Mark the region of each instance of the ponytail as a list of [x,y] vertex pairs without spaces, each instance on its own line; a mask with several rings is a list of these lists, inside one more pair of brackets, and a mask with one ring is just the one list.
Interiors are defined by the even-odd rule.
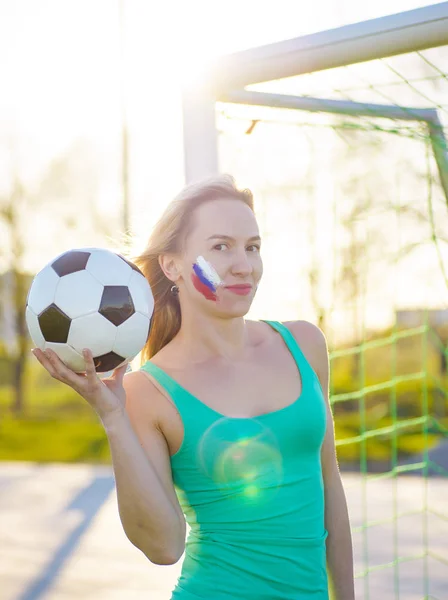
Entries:
[[171,294],[171,288],[173,284],[165,275],[161,269],[157,255],[148,250],[138,257],[134,259],[135,264],[138,266],[150,283],[151,288],[154,298],[154,311],[151,324],[150,334],[146,344],[142,351],[142,362],[145,362],[151,358],[173,339],[180,329],[181,321],[181,315],[178,297]]

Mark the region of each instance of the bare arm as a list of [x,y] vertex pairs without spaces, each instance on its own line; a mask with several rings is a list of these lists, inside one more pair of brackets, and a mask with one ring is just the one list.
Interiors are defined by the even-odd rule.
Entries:
[[353,550],[350,525],[346,498],[338,466],[335,446],[334,425],[333,417],[329,402],[329,365],[327,345],[325,338],[321,331],[316,328],[316,339],[315,348],[317,356],[316,371],[320,380],[326,401],[327,417],[327,429],[321,452],[321,458],[325,495],[325,526],[328,532],[327,543],[327,563],[333,600],[354,600]]
[[330,582],[331,596],[333,600],[354,600],[353,554],[351,532],[346,499],[338,466],[335,446],[334,425],[332,413],[329,401],[329,363],[327,346],[325,337],[321,330],[310,323],[302,321],[291,324],[290,329],[296,336],[320,380],[326,402],[327,418],[327,429],[321,452],[321,458],[325,498],[325,527],[328,532],[327,543],[327,565]]
[[328,533],[327,542],[327,563],[333,600],[354,600],[355,596],[354,591],[353,559],[352,542],[346,499],[340,476],[324,476],[325,484],[325,522]]
[[103,423],[110,444],[117,490],[120,517],[127,537],[155,564],[172,564],[178,561],[184,550],[186,524],[175,494],[171,474],[169,455],[164,436],[155,426],[154,409],[150,410],[159,391],[149,381],[142,372],[131,373],[124,377],[126,366],[116,369],[111,378],[100,380],[97,375],[92,355],[88,350],[84,351],[86,374],[77,374],[66,367],[53,351],[34,349],[33,354],[52,377],[70,386],[82,396],[94,409]]
[[150,411],[151,399],[154,395],[159,393],[142,373],[137,372],[126,375],[124,379],[124,387],[126,391],[126,411],[113,415],[104,424],[110,446],[116,483],[119,512],[124,531],[131,542],[137,547],[155,564],[173,564],[178,561],[184,551],[186,528],[186,523],[175,493],[171,475],[169,455],[165,439],[152,420]]

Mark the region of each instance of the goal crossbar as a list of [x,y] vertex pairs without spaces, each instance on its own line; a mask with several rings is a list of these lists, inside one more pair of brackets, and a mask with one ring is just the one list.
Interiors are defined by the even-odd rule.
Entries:
[[210,71],[214,86],[218,93],[255,84],[328,69],[407,53],[448,44],[448,1],[437,4],[344,26],[325,31],[252,48],[224,56],[215,63]]

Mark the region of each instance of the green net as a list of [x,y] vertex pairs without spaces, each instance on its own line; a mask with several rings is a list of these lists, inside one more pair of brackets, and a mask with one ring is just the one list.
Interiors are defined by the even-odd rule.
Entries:
[[319,324],[327,335],[331,356],[331,401],[334,413],[338,454],[348,499],[354,543],[357,598],[446,599],[448,592],[448,448],[447,377],[448,309],[448,167],[445,140],[448,135],[448,50],[447,46],[252,86],[248,91],[295,96],[306,110],[228,103],[217,104],[220,166],[254,191],[263,240],[264,277],[252,315],[258,318],[307,319]]

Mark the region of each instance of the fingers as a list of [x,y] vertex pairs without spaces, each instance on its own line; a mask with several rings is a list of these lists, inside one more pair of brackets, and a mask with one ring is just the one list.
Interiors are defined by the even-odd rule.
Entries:
[[125,364],[115,369],[112,375],[113,379],[120,384],[122,383],[124,376],[126,373],[128,369],[129,365],[129,363],[125,363]]
[[80,384],[82,385],[84,378],[82,375],[78,375],[66,366],[52,350],[48,349],[45,352],[35,347],[32,352],[32,353],[53,378],[69,385],[75,389],[78,390]]
[[91,379],[94,375],[96,378],[96,370],[94,362],[92,353],[87,349],[83,349],[83,357],[85,362],[86,372],[86,376]]
[[94,360],[91,351],[85,348],[83,351],[84,362],[85,360],[86,376],[87,380],[90,391],[95,390],[99,385],[101,383],[96,371]]
[[56,371],[53,366],[50,362],[48,357],[47,356],[43,351],[38,348],[32,349],[32,353],[43,367],[48,371],[51,376],[56,378]]

